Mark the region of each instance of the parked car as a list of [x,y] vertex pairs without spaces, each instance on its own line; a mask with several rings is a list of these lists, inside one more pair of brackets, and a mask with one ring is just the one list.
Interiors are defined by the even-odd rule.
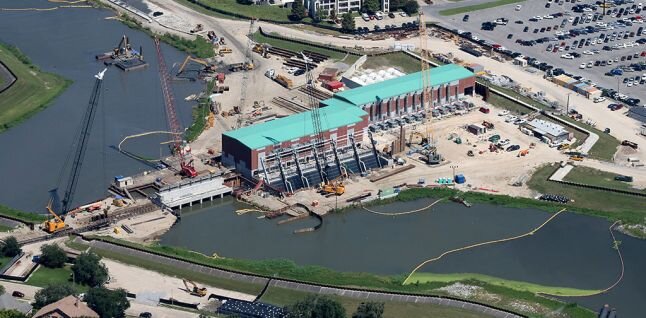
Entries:
[[24,298],[25,294],[19,291],[13,291],[12,296],[18,298]]
[[507,153],[508,152],[515,151],[520,149],[520,146],[518,145],[512,145],[506,148]]

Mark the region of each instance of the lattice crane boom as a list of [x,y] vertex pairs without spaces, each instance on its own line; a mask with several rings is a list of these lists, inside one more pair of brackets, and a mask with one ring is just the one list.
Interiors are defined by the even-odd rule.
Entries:
[[[432,109],[432,89],[430,67],[428,60],[430,60],[430,53],[427,47],[427,30],[423,12],[419,12],[419,29],[421,57],[421,67],[422,89],[422,99],[421,104],[423,111],[430,110]],[[426,134],[429,141],[431,132],[430,123],[432,116],[430,116],[426,126],[427,128]]]
[[193,166],[192,161],[186,162],[185,157],[185,153],[183,148],[182,131],[180,123],[177,116],[174,96],[170,84],[171,78],[162,52],[159,38],[155,38],[154,41],[159,65],[159,69],[161,88],[164,101],[168,124],[169,128],[172,133],[172,151],[180,163],[181,173],[188,177],[193,177],[197,176],[197,172]]
[[253,37],[255,21],[253,17],[250,21],[250,24],[247,36],[247,45],[245,49],[245,58],[242,73],[240,101],[239,112],[236,124],[237,129],[238,128],[242,127],[243,119],[243,115],[246,104],[247,94],[248,75],[249,70],[254,68],[252,53]]
[[305,54],[301,53],[302,57],[305,62],[306,70],[306,80],[308,100],[308,105],[310,109],[311,113],[311,118],[314,130],[316,142],[317,146],[322,146],[324,139],[322,131],[321,124],[319,105],[314,96],[314,81],[312,72],[311,61]]

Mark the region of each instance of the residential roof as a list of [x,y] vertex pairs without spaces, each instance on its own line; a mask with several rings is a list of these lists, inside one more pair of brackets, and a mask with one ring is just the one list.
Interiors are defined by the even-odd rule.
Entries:
[[534,128],[534,130],[542,134],[548,134],[555,137],[560,136],[564,134],[569,134],[567,130],[565,130],[563,126],[550,122],[543,120],[535,119],[527,123]]
[[[400,95],[405,92],[409,92],[422,89],[422,72],[417,72],[411,74],[360,87],[335,94],[332,99],[342,99],[356,106],[360,106],[366,104],[371,103],[378,99],[384,99]],[[474,74],[465,68],[455,64],[448,64],[430,69],[430,85],[435,86],[474,76]],[[326,104],[328,100],[321,101]]]
[[93,318],[99,318],[99,315],[85,304],[79,300],[76,296],[70,295],[58,301],[43,307],[33,316],[34,318],[47,317],[63,317],[78,318],[82,317]]
[[[223,135],[236,139],[251,149],[259,149],[273,144],[287,141],[314,134],[314,130],[311,118],[311,111],[307,111],[259,124],[252,125],[239,129],[226,132]],[[336,100],[325,104],[328,106],[320,108],[321,128],[324,131],[356,123],[362,121],[361,117],[368,114],[359,108],[340,100]]]

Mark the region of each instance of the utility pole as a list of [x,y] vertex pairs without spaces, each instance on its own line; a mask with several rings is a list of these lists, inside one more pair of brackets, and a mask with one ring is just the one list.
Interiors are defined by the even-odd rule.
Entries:
[[456,165],[451,165],[450,168],[452,168],[452,180],[455,187],[455,170],[459,167]]
[[570,97],[571,93],[568,93],[567,96],[566,111],[566,116],[569,116],[569,109]]

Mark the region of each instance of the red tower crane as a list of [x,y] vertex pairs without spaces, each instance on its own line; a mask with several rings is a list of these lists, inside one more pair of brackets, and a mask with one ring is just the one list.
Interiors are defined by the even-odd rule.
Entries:
[[191,160],[187,162],[186,157],[187,152],[183,146],[182,133],[181,126],[177,117],[173,94],[170,85],[170,76],[161,50],[159,38],[155,38],[154,41],[159,64],[159,70],[161,87],[165,105],[165,109],[170,130],[172,133],[172,151],[174,155],[178,160],[180,164],[181,174],[187,177],[193,178],[197,176],[197,173],[193,165],[193,161]]

